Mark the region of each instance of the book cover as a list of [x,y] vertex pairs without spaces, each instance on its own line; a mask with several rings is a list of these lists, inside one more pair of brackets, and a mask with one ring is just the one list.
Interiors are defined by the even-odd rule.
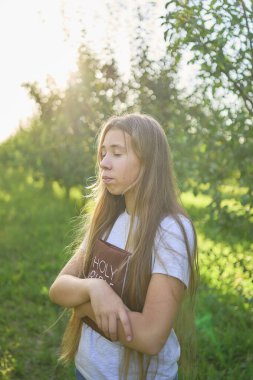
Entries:
[[[105,280],[120,297],[122,298],[124,291],[129,261],[131,254],[127,251],[105,241],[99,238],[96,242],[92,251],[92,255],[91,264],[88,273],[87,278],[99,278]],[[98,327],[94,321],[87,317],[84,317],[82,320],[88,325],[105,337],[103,333]],[[125,265],[121,271],[118,270],[124,263]]]

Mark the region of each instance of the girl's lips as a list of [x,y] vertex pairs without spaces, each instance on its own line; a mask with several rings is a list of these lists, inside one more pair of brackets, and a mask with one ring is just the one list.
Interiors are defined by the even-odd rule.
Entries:
[[106,176],[103,176],[102,179],[104,183],[109,183],[114,179]]

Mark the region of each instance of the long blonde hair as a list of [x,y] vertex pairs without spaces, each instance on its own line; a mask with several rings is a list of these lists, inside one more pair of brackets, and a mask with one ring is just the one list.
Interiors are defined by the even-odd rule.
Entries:
[[[102,127],[99,135],[97,160],[98,166],[97,181],[94,185],[92,195],[94,202],[94,207],[88,218],[85,219],[86,239],[86,246],[83,263],[80,272],[83,276],[87,273],[91,259],[91,252],[97,238],[108,235],[116,219],[125,209],[125,203],[124,196],[110,194],[101,180],[99,167],[101,146],[107,132],[111,129],[118,129],[131,136],[132,146],[141,163],[141,171],[138,180],[134,185],[135,200],[134,209],[131,215],[130,231],[127,246],[131,248],[132,255],[129,265],[129,274],[125,292],[128,296],[124,300],[131,310],[142,312],[152,272],[152,255],[156,233],[162,219],[169,215],[175,219],[181,230],[184,238],[187,251],[190,271],[190,282],[186,294],[190,300],[190,309],[193,310],[198,273],[196,234],[194,228],[195,240],[194,254],[190,251],[189,242],[180,215],[184,215],[189,221],[190,219],[181,204],[179,193],[176,183],[170,151],[166,136],[161,126],[155,119],[148,115],[135,113],[111,117]],[[193,313],[185,312],[179,313],[177,334],[181,345],[181,362],[184,369],[188,368],[187,363],[192,363],[193,345],[193,337],[189,332],[194,328]],[[61,355],[60,359],[64,362],[72,361],[78,346],[82,323],[72,315],[63,338]],[[137,357],[139,368],[139,380],[145,379],[147,372],[149,360],[143,360],[146,355],[137,353],[125,347],[124,359],[121,368],[121,373],[126,379],[131,359]],[[138,216],[138,225],[133,229],[135,217]]]

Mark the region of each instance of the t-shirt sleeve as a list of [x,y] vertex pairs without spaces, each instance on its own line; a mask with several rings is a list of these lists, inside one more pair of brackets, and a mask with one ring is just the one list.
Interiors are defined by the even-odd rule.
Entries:
[[[189,261],[185,241],[180,227],[176,221],[170,217],[166,217],[161,223],[155,240],[155,248],[153,254],[153,266],[152,273],[157,273],[164,274],[178,278],[180,280],[188,287],[190,276]],[[180,216],[181,220],[187,236],[191,255],[191,260],[193,260],[195,240],[193,228],[190,221],[185,216]]]

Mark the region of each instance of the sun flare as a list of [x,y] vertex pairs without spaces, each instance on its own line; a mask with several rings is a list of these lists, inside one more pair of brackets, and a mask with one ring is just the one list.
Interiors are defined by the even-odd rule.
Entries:
[[[76,60],[79,47],[83,39],[84,29],[86,41],[90,42],[94,52],[100,54],[105,46],[112,47],[120,72],[127,77],[129,73],[131,50],[131,40],[136,30],[134,19],[138,5],[146,7],[146,0],[138,0],[126,4],[122,2],[96,0],[89,2],[85,0],[22,0],[2,0],[0,4],[0,44],[1,48],[0,93],[0,102],[2,110],[0,114],[0,142],[15,132],[20,122],[24,123],[32,116],[36,109],[34,102],[30,99],[26,90],[22,87],[22,83],[36,81],[42,89],[46,86],[47,77],[51,76],[59,88],[64,88],[71,72],[76,71]],[[152,34],[153,44],[159,55],[163,50],[163,40],[159,17],[164,6],[165,0],[157,0],[155,7],[155,11],[152,15]]]

